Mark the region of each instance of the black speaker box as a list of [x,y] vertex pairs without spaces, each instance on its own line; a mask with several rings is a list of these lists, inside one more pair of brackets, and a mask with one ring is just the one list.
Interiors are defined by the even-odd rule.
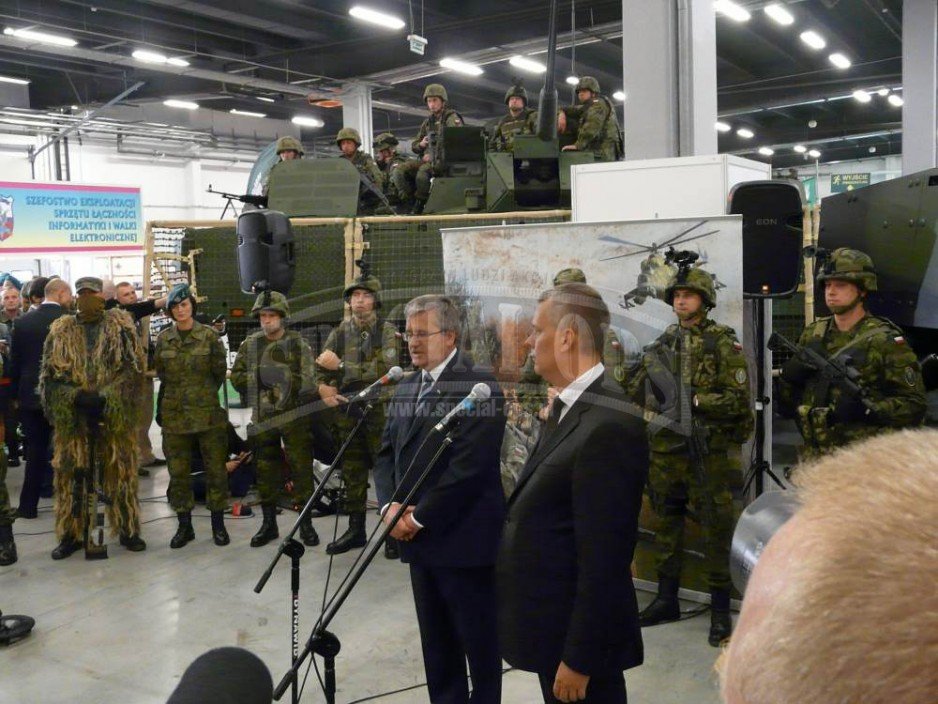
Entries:
[[802,270],[804,192],[800,181],[788,179],[745,182],[735,185],[729,195],[729,213],[743,215],[743,293],[749,297],[787,297],[792,295],[798,287]]
[[283,212],[267,210],[255,210],[243,213],[238,217],[236,231],[238,240],[237,249],[240,288],[245,293],[251,293],[256,283],[265,282],[270,289],[284,294],[288,293],[293,284],[296,267],[292,226],[287,216]]

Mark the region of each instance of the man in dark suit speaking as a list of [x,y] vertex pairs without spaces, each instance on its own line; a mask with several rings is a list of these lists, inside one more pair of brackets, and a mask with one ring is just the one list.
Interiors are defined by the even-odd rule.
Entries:
[[630,569],[636,538],[642,491],[648,468],[648,449],[639,410],[627,402],[616,381],[605,376],[600,352],[610,313],[598,293],[586,284],[569,283],[542,293],[533,321],[532,345],[536,372],[561,391],[552,402],[550,416],[508,502],[508,513],[497,563],[499,603],[499,636],[504,658],[514,667],[538,673],[545,703],[584,701],[594,704],[625,704],[627,700],[623,670],[642,664],[644,654]]
[[[500,482],[499,455],[505,424],[501,391],[492,375],[473,369],[472,360],[458,349],[459,312],[447,297],[428,295],[414,299],[405,307],[406,327],[405,337],[414,366],[420,371],[401,382],[387,409],[387,421],[374,470],[377,495],[386,523],[390,521],[445,437],[433,427],[481,382],[491,388],[491,398],[468,411],[453,434],[453,444],[445,450],[407,508],[407,512],[390,535],[400,541],[401,560],[409,564],[431,703],[436,704],[499,704],[502,666],[497,643],[494,566],[504,513],[504,498]],[[470,697],[466,675],[466,661],[473,686]]]

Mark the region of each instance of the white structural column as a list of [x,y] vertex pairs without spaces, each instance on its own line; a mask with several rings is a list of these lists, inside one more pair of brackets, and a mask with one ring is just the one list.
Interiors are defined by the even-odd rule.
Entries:
[[372,109],[372,89],[365,84],[346,84],[342,97],[343,109],[343,126],[357,129],[362,137],[361,149],[369,154],[372,150],[373,132]]
[[903,117],[903,174],[909,174],[935,167],[938,154],[938,110],[936,104],[938,100],[938,2],[934,0],[903,0]]
[[625,107],[626,160],[717,154],[717,137],[714,126],[717,115],[715,16],[712,0],[623,0],[623,61],[624,85],[627,96]]

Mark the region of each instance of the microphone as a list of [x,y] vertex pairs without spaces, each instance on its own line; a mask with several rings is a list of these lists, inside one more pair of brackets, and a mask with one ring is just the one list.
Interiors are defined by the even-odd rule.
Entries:
[[395,383],[403,377],[404,372],[400,366],[394,366],[384,375],[371,384],[348,401],[351,405],[365,400],[371,396],[375,390],[387,385],[390,383]]
[[461,415],[472,410],[478,403],[488,400],[491,396],[492,392],[490,387],[486,384],[480,382],[475,385],[467,396],[461,401],[440,421],[434,426],[433,430],[439,433],[443,432]]
[[269,704],[273,701],[273,682],[268,668],[257,656],[244,649],[232,647],[224,647],[211,650],[198,657],[188,666],[176,688],[167,700],[167,704],[204,704],[208,703]]

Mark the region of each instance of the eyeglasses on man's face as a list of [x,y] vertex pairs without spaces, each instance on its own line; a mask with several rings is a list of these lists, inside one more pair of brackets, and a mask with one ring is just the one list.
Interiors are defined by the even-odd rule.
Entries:
[[439,330],[434,332],[420,331],[405,331],[403,335],[403,339],[405,343],[412,341],[423,341],[434,335],[441,334],[444,330]]

